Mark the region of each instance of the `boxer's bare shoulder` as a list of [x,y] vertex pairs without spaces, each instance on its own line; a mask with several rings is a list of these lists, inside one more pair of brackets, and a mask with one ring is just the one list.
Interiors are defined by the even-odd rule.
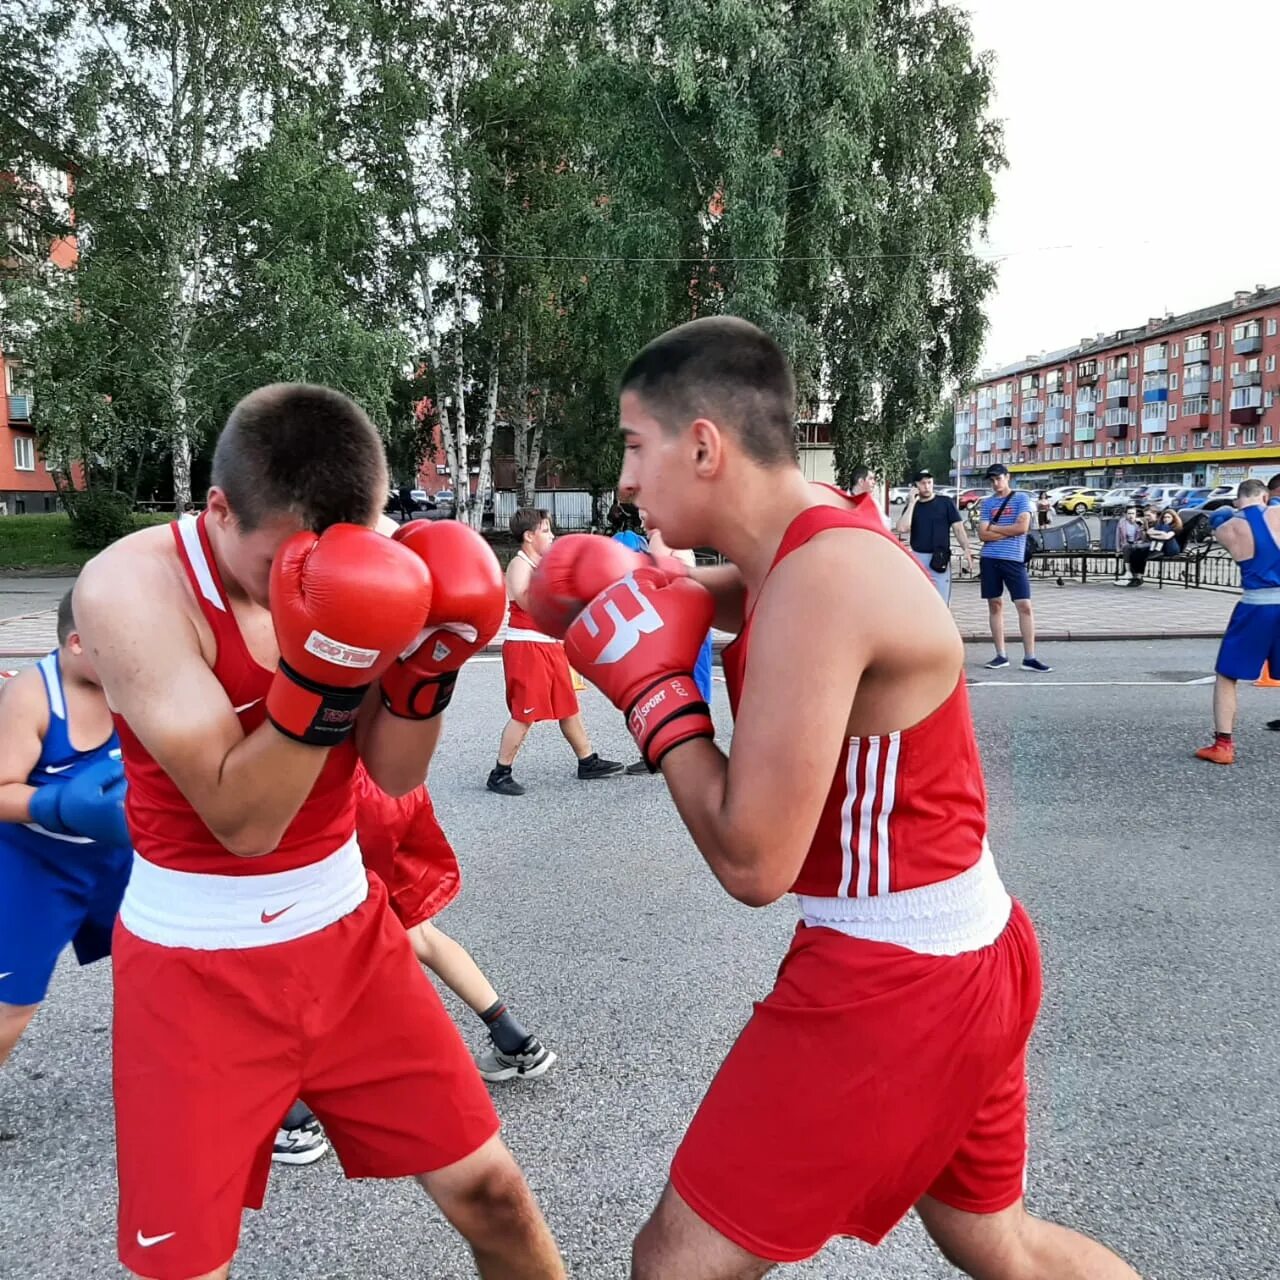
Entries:
[[517,555],[512,558],[507,567],[505,575],[508,597],[522,608],[526,607],[528,590],[533,570],[523,556]]

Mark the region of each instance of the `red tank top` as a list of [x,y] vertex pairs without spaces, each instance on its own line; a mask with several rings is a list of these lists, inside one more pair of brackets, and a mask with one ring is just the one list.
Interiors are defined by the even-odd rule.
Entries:
[[[548,640],[554,641],[554,637],[546,636],[539,625],[530,614],[512,598],[509,602],[509,610],[507,624],[508,632],[521,632],[534,633],[538,636],[543,636]],[[521,551],[517,551],[517,556],[525,560],[531,568],[536,567],[530,559]],[[508,634],[507,639],[518,640],[522,638],[519,634],[512,636]]]
[[[953,693],[931,714],[911,728],[876,737],[850,738],[844,743],[810,848],[791,892],[818,897],[863,897],[881,895],[945,881],[978,863],[986,838],[986,800],[981,766],[963,675]],[[823,530],[842,527],[866,529],[899,545],[885,530],[872,503],[859,495],[848,510],[819,505],[802,511],[788,527],[770,569]],[[731,705],[736,713],[747,665],[751,620],[749,616],[740,635],[723,651],[722,658]]]
[[[343,845],[353,835],[355,808],[353,777],[358,758],[352,737],[331,752],[312,790],[272,854],[247,859],[230,853],[217,840],[163,769],[155,762],[121,716],[115,716],[128,784],[127,815],[137,852],[148,861],[169,869],[224,875],[254,875],[290,870],[319,861]],[[185,518],[172,524],[177,550],[197,602],[213,634],[217,651],[212,672],[227,694],[246,736],[265,721],[265,698],[274,675],[252,658],[228,601],[210,547],[202,513],[198,519]]]

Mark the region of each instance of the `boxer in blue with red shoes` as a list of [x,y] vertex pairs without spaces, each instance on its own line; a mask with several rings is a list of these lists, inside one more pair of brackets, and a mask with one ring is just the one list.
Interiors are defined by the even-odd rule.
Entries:
[[105,697],[76,631],[69,591],[58,610],[58,647],[38,663],[5,682],[0,699],[0,929],[0,1066],[4,1063],[44,999],[59,955],[70,942],[83,966],[110,954],[111,932],[129,876],[133,856],[123,810],[125,784],[119,744]]

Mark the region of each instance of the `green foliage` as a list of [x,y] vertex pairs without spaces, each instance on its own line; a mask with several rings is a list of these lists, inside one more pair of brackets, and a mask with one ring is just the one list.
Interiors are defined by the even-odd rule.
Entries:
[[69,511],[73,546],[99,550],[133,530],[132,504],[128,495],[103,487],[96,487],[74,496]]

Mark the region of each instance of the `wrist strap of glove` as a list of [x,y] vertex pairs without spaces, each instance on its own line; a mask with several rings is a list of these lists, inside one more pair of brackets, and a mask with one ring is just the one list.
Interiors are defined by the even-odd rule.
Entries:
[[28,804],[31,821],[48,831],[64,834],[73,834],[59,816],[59,790],[63,783],[53,783],[37,788],[31,796]]
[[708,705],[701,695],[691,674],[678,673],[665,676],[647,687],[633,704],[627,716],[628,727],[650,770],[655,772],[666,753],[679,744],[694,738],[714,739],[714,728]]
[[457,671],[451,671],[429,676],[414,671],[410,664],[397,662],[385,672],[381,681],[382,704],[395,716],[412,720],[427,720],[441,714],[450,704],[457,678]]
[[281,659],[266,700],[266,713],[273,725],[284,735],[304,744],[332,748],[343,742],[354,727],[358,710],[369,683],[353,687],[338,687],[325,685],[302,676]]

